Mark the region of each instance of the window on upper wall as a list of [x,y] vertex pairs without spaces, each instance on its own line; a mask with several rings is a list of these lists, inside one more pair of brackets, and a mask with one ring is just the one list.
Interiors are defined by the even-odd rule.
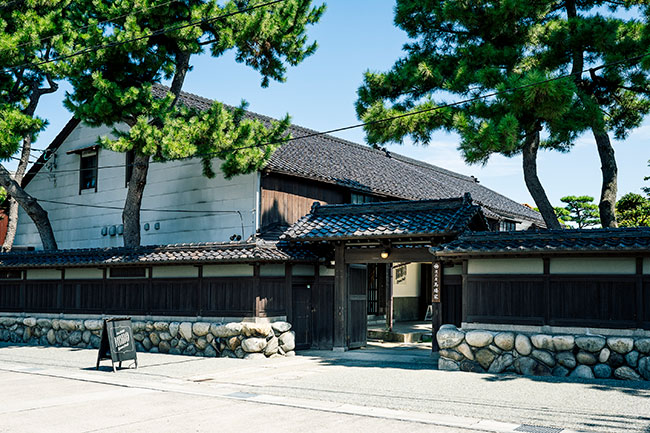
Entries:
[[83,151],[80,156],[80,193],[84,190],[93,189],[97,192],[97,178],[98,156],[97,151]]
[[516,223],[511,221],[500,221],[499,224],[499,231],[512,231],[516,230]]
[[353,192],[351,194],[351,201],[350,201],[352,204],[367,203],[380,201],[380,199],[374,196],[369,195],[361,193],[357,193]]
[[129,182],[131,178],[133,170],[134,158],[135,155],[133,150],[130,150],[125,153],[125,187],[128,187]]

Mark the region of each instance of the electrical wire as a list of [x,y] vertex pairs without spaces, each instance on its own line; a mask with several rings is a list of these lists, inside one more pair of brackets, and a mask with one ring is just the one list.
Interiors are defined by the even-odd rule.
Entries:
[[[633,57],[588,68],[578,72],[565,74],[539,81],[488,93],[470,98],[452,102],[438,106],[388,117],[367,122],[363,122],[346,126],[323,131],[315,131],[311,133],[294,137],[290,137],[280,140],[248,146],[244,146],[232,149],[233,153],[243,150],[282,144],[294,141],[341,132],[366,126],[384,123],[399,119],[453,107],[513,92],[519,90],[529,88],[543,84],[569,78],[577,75],[581,75],[585,73],[640,60],[646,57],[650,56],[650,51],[646,53]],[[151,163],[162,163],[186,160],[196,158],[209,158],[218,156],[221,152],[211,152],[209,153],[199,153],[184,157],[170,158],[163,161],[151,161]],[[95,169],[123,168],[129,166],[126,164],[119,165],[99,166]],[[81,169],[58,170],[57,173],[62,173],[79,172]],[[37,162],[38,164],[43,165],[47,162]]]
[[179,30],[204,24],[209,24],[223,19],[253,11],[265,7],[274,5],[286,1],[284,0],[274,0],[268,2],[253,6],[233,12],[228,13],[187,23],[161,29],[154,31],[150,34],[126,40],[113,42],[108,44],[102,44],[87,48],[68,54],[49,59],[43,60],[39,62],[30,62],[19,65],[1,68],[7,71],[19,70],[24,68],[35,67],[58,61],[67,59],[92,52],[102,49],[116,47],[162,35],[170,32]]
[[[180,0],[169,0],[167,2],[152,6],[147,7],[137,8],[129,12],[112,18],[97,22],[96,24],[90,25],[90,24],[71,30],[75,32],[84,30],[89,28],[95,25],[98,26],[105,24],[110,23],[116,20],[123,18],[145,11],[156,9],[160,7],[167,6],[173,3],[180,2]],[[48,36],[38,39],[38,43],[52,39],[55,37],[64,35],[64,33],[60,33]],[[14,48],[18,48],[29,45],[32,45],[32,42],[26,42],[18,45]]]

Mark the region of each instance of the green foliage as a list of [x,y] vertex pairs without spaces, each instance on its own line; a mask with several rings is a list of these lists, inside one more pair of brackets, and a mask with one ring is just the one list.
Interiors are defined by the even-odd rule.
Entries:
[[639,194],[631,193],[627,193],[616,202],[617,219],[621,227],[629,227],[650,226],[650,199]]
[[[650,186],[643,186],[645,187],[641,188],[643,191],[644,192],[650,197]],[[642,179],[644,180],[650,180],[650,176],[647,176]],[[647,166],[650,167],[650,163],[649,165]],[[649,163],[650,161],[648,161]]]
[[576,224],[579,229],[586,228],[600,224],[598,206],[593,203],[594,198],[590,196],[565,196],[560,199],[565,204],[562,221],[567,222],[572,222]]
[[65,24],[67,15],[61,3],[51,0],[19,0],[12,3],[12,7],[0,8],[0,159],[7,159],[19,150],[22,140],[29,137],[33,140],[46,125],[46,121],[33,115],[40,96],[48,92],[43,89],[54,86],[52,81],[60,77],[60,70],[55,63],[33,65],[54,56],[58,51],[64,51],[68,35]]
[[[102,138],[102,145],[116,151],[134,150],[159,160],[187,157],[198,154],[209,154],[225,161],[221,168],[228,177],[260,168],[278,145],[242,150],[237,149],[285,138],[289,118],[269,124],[244,118],[242,109],[227,108],[218,103],[203,113],[177,103],[176,97],[191,66],[191,56],[203,52],[206,47],[215,58],[233,49],[236,60],[260,72],[263,86],[267,86],[270,80],[285,81],[287,65],[296,65],[315,52],[316,43],[308,43],[306,32],[308,26],[317,22],[324,11],[324,6],[312,7],[310,0],[288,0],[274,5],[239,13],[264,2],[257,0],[242,1],[182,0],[160,8],[152,0],[86,0],[88,8],[79,16],[93,25],[77,39],[77,46],[109,46],[66,61],[66,69],[74,90],[66,96],[65,104],[79,118],[91,125],[112,125],[124,122],[131,128],[127,131],[115,130],[116,140]],[[153,84],[165,79],[173,79],[174,94],[157,91]],[[204,173],[209,176],[215,175],[208,157],[204,162]],[[125,19],[105,24],[107,18],[128,14]],[[151,34],[156,36],[122,44],[124,41]],[[160,29],[177,28],[169,33],[155,33]],[[200,20],[201,25],[190,25]]]
[[[619,17],[616,12],[641,10],[650,15],[645,1],[607,2],[608,9],[603,11],[601,0],[577,2],[577,16],[567,20],[567,9],[572,2],[509,0],[482,1],[478,2],[397,0],[395,23],[413,39],[405,47],[406,55],[397,61],[390,71],[383,73],[368,71],[358,92],[357,111],[359,117],[370,124],[366,128],[368,142],[375,145],[397,142],[409,137],[418,143],[427,144],[434,130],[457,131],[461,137],[460,150],[468,163],[486,163],[493,153],[511,156],[520,153],[525,138],[537,131],[543,131],[542,147],[568,152],[580,134],[599,120],[619,138],[624,138],[631,129],[638,126],[650,109],[648,68],[650,61],[624,63],[578,77],[533,84],[602,62],[615,62],[647,52],[650,33],[645,21]],[[446,108],[445,101],[465,99],[482,94],[528,85],[532,86],[484,99]],[[387,118],[411,113],[416,115],[383,122]],[[583,94],[594,95],[593,99],[580,98]]]

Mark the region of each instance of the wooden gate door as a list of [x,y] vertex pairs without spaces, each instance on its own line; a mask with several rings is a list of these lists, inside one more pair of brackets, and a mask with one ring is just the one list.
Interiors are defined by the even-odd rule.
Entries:
[[292,328],[295,333],[296,341],[296,349],[307,349],[311,348],[312,342],[312,319],[311,296],[311,289],[304,285],[296,285],[294,284],[292,288],[292,311],[293,313]]
[[368,273],[366,265],[350,265],[348,275],[348,347],[351,349],[363,347],[367,344],[367,297]]

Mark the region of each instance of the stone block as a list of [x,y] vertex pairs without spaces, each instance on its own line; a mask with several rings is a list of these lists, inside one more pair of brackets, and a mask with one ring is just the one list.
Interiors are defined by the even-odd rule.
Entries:
[[635,351],[632,351],[625,355],[625,358],[627,365],[633,368],[637,368],[638,364],[639,356],[640,356],[639,352]]
[[179,322],[170,322],[168,330],[172,338],[177,338],[180,325],[180,323]]
[[441,349],[445,349],[454,348],[462,342],[465,337],[465,333],[461,331],[454,327],[452,328],[442,328],[437,332],[436,337],[438,344]]
[[192,323],[188,322],[182,322],[179,326],[179,333],[182,338],[188,341],[191,341],[193,337],[192,330]]
[[501,373],[514,364],[514,357],[509,353],[504,353],[495,359],[490,366],[487,371],[489,373]]
[[443,358],[438,359],[438,368],[439,370],[450,371],[459,371],[460,369],[459,364],[454,361]]
[[170,345],[169,341],[160,341],[158,348],[161,354],[162,353],[169,353],[171,349],[171,345]]
[[450,349],[441,349],[439,352],[440,356],[449,359],[459,362],[465,358],[462,354],[454,350]]
[[156,321],[158,322],[154,322],[153,325],[154,330],[159,331],[168,331],[169,329],[169,324],[168,322]]
[[36,319],[32,317],[28,317],[23,319],[23,324],[28,327],[35,327],[37,322]]
[[[531,354],[531,357],[541,362],[550,367],[553,367],[556,363],[555,359],[552,354],[545,350],[534,349]],[[549,339],[550,344],[552,345],[552,341]]]
[[[279,339],[274,335],[269,339],[267,340],[267,344],[265,348],[264,349],[264,354],[267,356],[271,356],[275,354],[277,354],[279,347]],[[275,328],[274,331],[275,333]]]
[[160,338],[156,332],[151,332],[149,335],[149,340],[151,341],[152,345],[157,347],[158,346],[160,342]]
[[552,375],[556,377],[567,377],[569,374],[569,370],[561,365],[557,365],[552,371]]
[[579,351],[576,355],[576,359],[579,364],[590,365],[594,365],[597,363],[597,359],[595,355],[593,353],[582,350],[583,351]]
[[610,356],[611,352],[609,348],[605,347],[600,352],[598,356],[598,361],[602,363],[603,363],[607,362]]
[[197,322],[192,324],[192,332],[198,337],[203,337],[209,333],[210,331],[210,325],[209,323],[201,322]]
[[257,337],[245,338],[247,339],[242,340],[241,345],[242,350],[248,353],[262,352],[266,346],[267,342],[265,338]]
[[575,337],[571,335],[558,335],[552,337],[554,350],[557,352],[566,351],[571,351],[575,346]]
[[[103,326],[103,321],[101,320],[85,320],[84,322],[84,326],[87,330],[92,331],[98,331],[102,330]],[[132,328],[133,330],[133,325]]]
[[525,356],[529,356],[532,351],[532,345],[530,340],[528,336],[521,334],[517,334],[515,341],[515,348],[520,355]]
[[244,322],[242,325],[242,329],[241,333],[247,337],[266,337],[270,335],[273,331],[269,323],[254,323]]
[[290,330],[292,326],[289,322],[283,321],[280,321],[276,322],[272,322],[271,326],[276,336],[280,335],[281,334]]
[[467,343],[462,343],[454,348],[457,351],[470,360],[474,360],[474,355],[470,347]]
[[282,334],[278,337],[280,346],[284,352],[294,351],[295,347],[295,331],[289,331]]
[[618,367],[614,372],[614,377],[621,380],[628,380],[637,381],[642,380],[641,376],[637,373],[631,368],[626,366]]
[[237,336],[241,334],[243,326],[241,323],[237,323],[233,322],[234,323],[229,323],[222,325],[211,324],[210,331],[213,336],[223,338]]
[[530,337],[531,342],[534,347],[538,349],[544,350],[548,350],[552,351],[554,348],[552,336],[544,334],[535,334]]
[[210,344],[206,341],[208,340],[204,337],[197,338],[195,344],[198,350],[203,350]]
[[494,336],[491,332],[486,331],[474,330],[466,333],[465,337],[465,341],[471,346],[479,348],[485,347],[489,345],[493,342]]
[[650,354],[650,338],[640,338],[642,339],[637,339],[635,342],[635,347],[638,352],[645,354]]
[[490,366],[497,356],[495,353],[486,348],[483,348],[478,350],[475,354],[475,360],[480,364],[482,368],[487,370]]
[[515,338],[515,334],[512,332],[502,332],[495,335],[494,340],[494,344],[501,349],[505,351],[510,351],[514,348]]
[[461,363],[457,365],[461,371],[479,373],[485,373],[486,371],[478,362],[474,361],[465,360],[460,362]]
[[52,323],[51,319],[43,318],[38,318],[36,323],[38,327],[45,329],[51,328],[52,324]]
[[580,336],[575,338],[575,342],[577,346],[585,351],[592,352],[599,352],[604,346],[605,348],[606,340],[604,337],[587,335],[588,336]]
[[610,349],[616,352],[624,355],[628,353],[633,350],[634,346],[634,341],[632,338],[624,337],[609,337],[607,340],[607,344]]
[[638,371],[642,377],[643,377],[647,380],[650,380],[650,357],[644,357],[639,360],[638,365]]
[[595,378],[594,374],[592,370],[589,366],[585,365],[579,365],[570,375],[570,377],[576,378],[589,379],[593,379]]
[[612,373],[612,370],[610,366],[606,364],[597,364],[593,369],[594,375],[596,378],[600,378],[603,379],[611,377]]

